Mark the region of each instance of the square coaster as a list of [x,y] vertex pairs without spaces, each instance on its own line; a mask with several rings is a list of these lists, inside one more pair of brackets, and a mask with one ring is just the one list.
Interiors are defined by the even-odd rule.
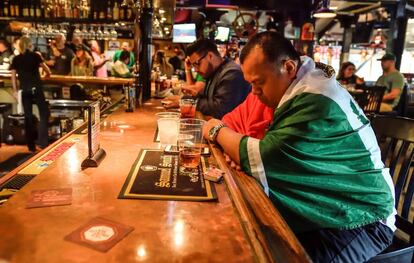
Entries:
[[106,252],[114,246],[131,232],[135,229],[129,226],[100,217],[97,217],[92,219],[88,222],[71,233],[64,238],[66,241],[70,241],[79,244],[96,250],[102,252]]
[[54,206],[70,205],[72,202],[72,188],[56,188],[58,189],[53,189],[33,190],[30,196],[27,201],[26,208],[34,208]]

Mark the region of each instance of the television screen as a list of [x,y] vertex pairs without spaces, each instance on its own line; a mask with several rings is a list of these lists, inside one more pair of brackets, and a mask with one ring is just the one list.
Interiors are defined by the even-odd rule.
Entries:
[[215,40],[218,40],[223,42],[227,42],[229,38],[230,28],[226,27],[222,27],[221,26],[217,27],[217,34],[215,38]]
[[194,23],[190,23],[192,24],[174,24],[173,27],[173,43],[191,43],[195,41],[196,39],[196,28]]

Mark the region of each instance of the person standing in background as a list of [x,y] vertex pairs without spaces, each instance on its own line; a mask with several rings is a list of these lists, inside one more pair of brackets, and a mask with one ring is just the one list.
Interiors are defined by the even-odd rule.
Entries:
[[74,76],[93,76],[94,63],[90,55],[85,51],[83,46],[79,44],[76,48],[76,53],[74,58],[72,59],[71,64],[71,75]]
[[105,55],[101,53],[101,49],[97,41],[92,39],[91,44],[91,49],[94,62],[94,68],[95,74],[93,74],[97,77],[106,77],[108,76],[106,62],[110,61],[110,59],[106,58],[105,59]]
[[164,51],[159,50],[155,53],[152,64],[152,69],[156,71],[158,67],[161,75],[165,75],[168,77],[166,78],[171,78],[174,72],[174,70],[173,66],[169,63],[167,62]]
[[66,75],[70,74],[71,70],[71,62],[74,56],[73,51],[69,47],[65,46],[66,38],[63,34],[60,33],[55,35],[54,41],[50,42],[50,48],[49,52],[46,57],[46,64],[50,67],[53,74],[62,75]]
[[133,77],[133,75],[128,68],[128,65],[130,61],[130,55],[128,51],[122,51],[119,59],[112,65],[111,72],[114,77],[128,78]]
[[130,56],[129,58],[129,62],[127,65],[129,70],[132,70],[135,65],[135,57],[133,53],[131,50],[129,42],[123,42],[121,46],[121,49],[116,51],[113,57],[113,61],[114,63],[120,60],[121,53],[124,51],[126,51],[128,52]]
[[25,131],[28,148],[32,152],[36,151],[35,140],[36,133],[34,129],[34,122],[32,108],[34,100],[39,110],[40,122],[38,136],[38,142],[41,148],[47,147],[48,143],[48,127],[49,109],[44,96],[41,79],[39,71],[39,67],[43,68],[47,78],[51,73],[49,67],[45,64],[40,55],[32,51],[32,43],[29,37],[23,36],[19,41],[19,48],[20,54],[14,58],[10,67],[12,75],[12,84],[15,98],[17,95],[18,88],[16,75],[18,74],[19,86],[22,91],[22,100],[25,118]]
[[184,51],[180,49],[177,47],[174,48],[174,53],[175,55],[170,58],[169,57],[168,63],[169,63],[173,66],[175,74],[177,74],[177,72],[182,71],[184,68],[184,63],[185,55]]
[[385,86],[386,88],[384,96],[380,108],[380,112],[388,112],[393,111],[394,107],[398,105],[404,84],[404,76],[396,69],[395,64],[396,59],[395,55],[390,53],[386,53],[380,60],[381,62],[381,66],[383,70],[383,75],[379,77],[376,83],[377,86]]

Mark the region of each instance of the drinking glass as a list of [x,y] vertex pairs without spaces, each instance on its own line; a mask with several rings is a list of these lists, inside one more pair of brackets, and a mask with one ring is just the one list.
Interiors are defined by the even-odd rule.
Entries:
[[157,118],[158,128],[158,133],[161,145],[163,146],[172,145],[177,145],[178,134],[179,130],[179,117],[180,117],[179,113],[173,112],[162,112],[156,114]]
[[194,118],[195,116],[197,101],[196,99],[189,98],[185,98],[180,100],[180,106],[181,118]]
[[200,160],[202,145],[202,140],[203,138],[202,133],[202,129],[205,122],[204,120],[196,119],[180,119],[180,126],[178,138],[179,157],[180,163],[180,171],[186,173],[198,173],[197,167],[198,167]]

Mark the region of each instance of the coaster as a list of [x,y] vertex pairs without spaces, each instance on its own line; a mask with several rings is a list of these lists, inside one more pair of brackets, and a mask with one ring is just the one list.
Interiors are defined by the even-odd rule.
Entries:
[[53,189],[37,190],[33,190],[26,204],[26,208],[33,208],[46,207],[55,206],[70,205],[72,202],[72,188],[63,188],[59,189]]
[[94,249],[101,252],[106,252],[114,246],[131,232],[135,229],[134,228],[126,225],[103,218],[99,217],[95,217],[88,222],[71,233],[64,238],[66,241],[70,241],[78,244],[84,246]]

